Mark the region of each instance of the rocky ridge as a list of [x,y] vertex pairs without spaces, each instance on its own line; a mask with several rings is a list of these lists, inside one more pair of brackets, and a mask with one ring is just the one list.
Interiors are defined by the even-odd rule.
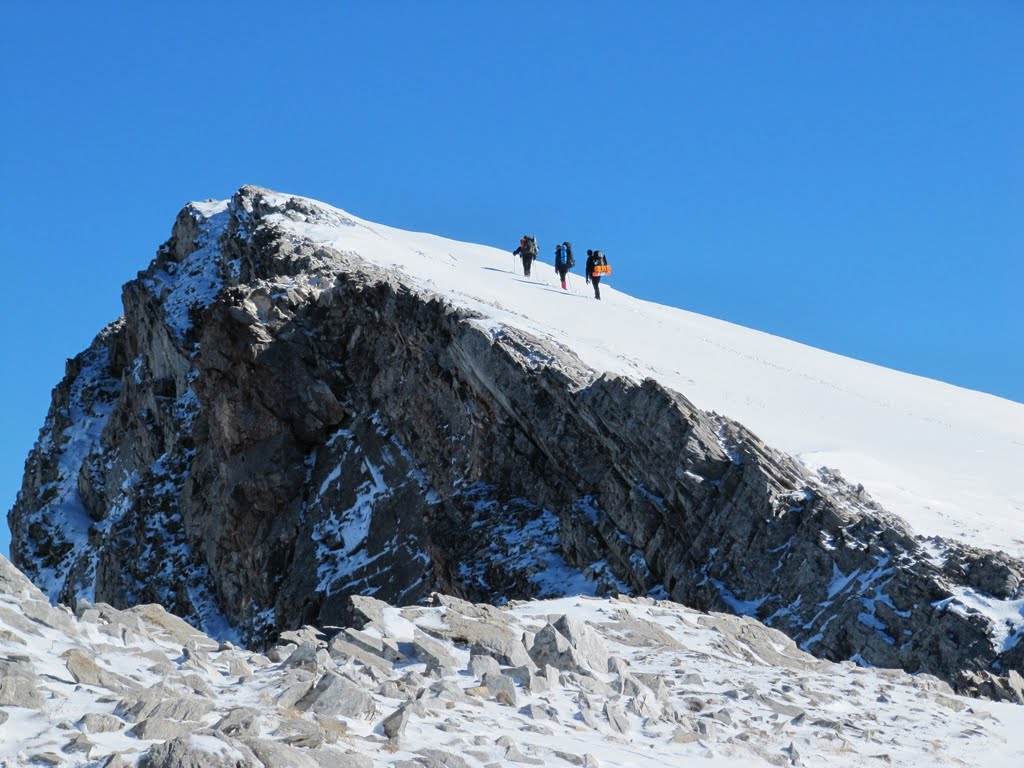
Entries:
[[785,636],[748,618],[702,613],[669,602],[640,598],[570,598],[514,604],[501,609],[436,594],[433,607],[396,608],[371,598],[353,597],[355,626],[322,630],[307,626],[288,632],[262,655],[212,640],[154,604],[123,610],[81,601],[75,611],[55,606],[0,556],[0,767],[31,765],[163,768],[493,768],[500,765],[588,766],[741,765],[942,765],[1015,765],[1024,754],[1022,707],[964,699],[936,678],[820,661],[801,651]]
[[[937,540],[923,541],[835,471],[810,472],[730,419],[701,411],[654,380],[635,381],[591,370],[567,349],[449,300],[391,268],[308,235],[322,229],[385,238],[370,225],[314,202],[246,186],[230,201],[186,206],[153,264],[123,289],[125,314],[67,367],[10,517],[14,561],[54,599],[73,605],[81,597],[122,607],[155,601],[216,635],[256,643],[303,624],[342,625],[352,620],[348,597],[368,593],[395,604],[415,604],[436,590],[485,603],[584,592],[653,595],[694,607],[752,615],[818,656],[933,673],[963,690],[998,695],[1011,689],[1010,672],[1024,669],[1018,606],[1024,601],[1024,565],[1010,557]],[[995,603],[1009,608],[1006,622],[979,608]]]

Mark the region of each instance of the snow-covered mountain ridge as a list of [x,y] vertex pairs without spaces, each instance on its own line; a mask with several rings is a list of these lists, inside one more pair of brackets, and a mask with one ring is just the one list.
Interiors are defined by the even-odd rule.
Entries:
[[[510,253],[374,225],[319,203],[246,186],[232,200],[189,205],[150,268],[124,288],[125,315],[67,367],[11,517],[14,560],[56,600],[96,599],[122,606],[155,601],[224,638],[236,632],[250,642],[305,623],[340,624],[350,619],[347,596],[362,593],[414,604],[436,589],[483,601],[622,590],[756,616],[820,656],[934,672],[964,689],[1001,696],[1023,664],[1024,564],[1003,552],[971,547],[992,542],[971,532],[974,498],[1009,532],[1021,497],[1012,477],[1021,406],[850,361],[729,325],[607,291],[601,303],[560,289],[539,263],[534,281],[515,274]],[[850,487],[836,471],[813,471],[805,462],[825,455],[854,480],[871,464],[879,486]],[[923,540],[890,513],[913,500],[918,533],[956,535]]]
[[[837,355],[685,310],[654,304],[615,291],[613,275],[602,304],[592,301],[580,274],[575,274],[570,296],[562,295],[545,250],[530,282],[505,251],[369,223],[317,203],[323,214],[312,221],[294,219],[284,211],[269,218],[311,242],[353,251],[372,263],[401,270],[423,286],[498,323],[515,327],[569,348],[596,371],[609,371],[639,380],[649,377],[684,395],[702,410],[714,411],[742,423],[774,447],[800,459],[810,468],[837,467],[851,482],[864,485],[885,508],[903,517],[920,534],[955,538],[972,545],[1002,550],[1016,557],[1024,557],[1024,488],[1018,473],[1024,462],[1024,405]],[[353,222],[353,227],[337,227],[334,215]],[[627,256],[615,265],[619,271],[631,268]]]

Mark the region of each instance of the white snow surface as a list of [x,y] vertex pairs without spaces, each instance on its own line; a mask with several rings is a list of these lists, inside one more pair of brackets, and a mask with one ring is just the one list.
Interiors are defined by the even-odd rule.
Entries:
[[[305,220],[282,208],[289,196],[275,195],[270,200],[283,209],[267,218],[300,237],[405,273],[415,287],[482,314],[481,324],[495,331],[510,325],[566,346],[599,372],[610,371],[640,380],[649,376],[686,396],[699,407],[740,421],[770,445],[797,457],[813,470],[823,465],[838,469],[850,483],[859,483],[888,510],[902,516],[918,534],[945,536],[1024,558],[1024,487],[1019,473],[1024,464],[1024,405],[1000,398],[848,358],[692,312],[644,301],[614,290],[615,276],[630,267],[627,255],[607,254],[615,271],[601,282],[602,301],[596,301],[581,275],[586,247],[576,244],[577,262],[568,291],[562,291],[550,260],[534,262],[531,279],[524,278],[520,261],[509,252],[371,223],[316,201],[304,200],[318,212]],[[554,246],[542,242],[542,258]]]

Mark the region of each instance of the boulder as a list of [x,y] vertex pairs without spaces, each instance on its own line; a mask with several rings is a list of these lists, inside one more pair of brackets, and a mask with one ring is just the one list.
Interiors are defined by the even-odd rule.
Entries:
[[401,737],[410,720],[414,716],[423,716],[426,710],[421,702],[415,701],[404,704],[380,722],[380,730],[390,739],[396,740]]
[[361,629],[371,623],[378,627],[386,627],[385,612],[390,606],[386,603],[371,597],[356,595],[350,597],[352,613],[356,628]]
[[553,627],[568,640],[576,655],[577,661],[583,667],[596,672],[603,672],[608,669],[609,659],[609,653],[606,646],[600,636],[580,620],[572,616],[562,616]]
[[159,718],[176,721],[201,721],[214,707],[213,701],[183,696],[166,689],[157,688],[132,693],[119,701],[114,714],[136,723],[149,718]]
[[84,733],[76,733],[74,737],[63,746],[62,751],[69,754],[82,753],[88,758],[95,745]]
[[604,712],[606,717],[610,725],[614,731],[624,734],[629,732],[630,728],[629,720],[625,712],[620,704],[610,701],[605,703]]
[[571,655],[571,647],[569,641],[550,623],[544,626],[533,638],[533,643],[529,650],[530,658],[538,665],[548,665],[559,670],[579,669]]
[[228,669],[228,674],[233,677],[238,678],[240,681],[252,677],[254,673],[252,668],[246,660],[242,658],[230,658]]
[[377,654],[369,651],[362,645],[358,645],[347,639],[347,635],[337,635],[331,639],[328,645],[330,657],[341,660],[353,659],[366,666],[388,673],[393,672],[393,663],[385,658],[384,654]]
[[444,644],[416,628],[413,633],[412,646],[413,652],[420,661],[426,664],[428,668],[453,670],[459,667],[457,660]]
[[339,716],[353,718],[365,718],[373,715],[377,709],[372,697],[356,685],[342,676],[329,671],[310,691],[295,704],[297,709],[323,715]]
[[77,637],[79,633],[73,614],[66,608],[59,606],[55,607],[44,599],[25,598],[21,603],[21,610],[27,618],[40,624],[56,630],[70,637]]
[[1024,704],[1024,678],[1015,670],[1012,669],[1007,673],[1005,686],[1012,698],[1017,704]]
[[92,656],[79,649],[71,649],[64,654],[63,658],[66,664],[68,671],[76,682],[81,684],[99,686],[117,693],[122,693],[142,689],[141,684],[124,676],[102,667],[94,661]]
[[290,670],[283,678],[280,683],[281,691],[276,700],[278,707],[285,709],[292,707],[310,692],[316,681],[315,675],[303,670]]
[[163,743],[152,746],[139,762],[139,768],[263,768],[263,764],[248,747],[240,742],[225,738],[211,732],[202,731],[187,735],[179,736]]
[[516,694],[514,682],[512,678],[500,672],[488,672],[483,676],[482,683],[487,689],[494,700],[506,706],[516,706]]
[[272,740],[240,736],[239,740],[252,751],[264,768],[320,768],[320,765],[308,750],[302,749]]
[[416,754],[421,756],[432,762],[427,763],[433,768],[437,765],[437,768],[473,768],[468,762],[459,756],[441,749],[431,748],[425,748],[417,751]]
[[125,729],[128,723],[113,715],[98,713],[87,713],[80,721],[81,726],[86,733],[101,733],[116,732]]
[[307,642],[300,645],[281,662],[281,668],[300,668],[311,672],[318,673],[334,666],[331,657],[326,648],[317,644]]
[[327,736],[324,730],[318,723],[292,717],[284,717],[275,732],[275,736],[279,737],[285,744],[305,749],[316,749],[327,741]]
[[166,741],[188,734],[202,727],[200,723],[173,720],[157,717],[152,717],[140,721],[127,731],[128,735],[145,740],[157,740]]
[[11,706],[37,710],[42,708],[44,700],[35,677],[17,676],[4,673],[0,680],[0,706]]
[[500,674],[501,670],[498,662],[491,655],[472,654],[470,659],[469,670],[473,677],[481,681],[484,675],[489,672]]
[[192,643],[194,648],[202,648],[208,651],[218,650],[218,642],[209,637],[178,616],[168,612],[164,607],[158,604],[135,605],[123,611],[123,620],[132,617],[137,619],[140,623],[136,625],[137,631],[151,632],[156,637],[164,639],[184,647]]
[[238,739],[248,742],[249,739],[257,739],[261,734],[261,717],[258,711],[249,707],[237,707],[232,709],[213,726],[213,730]]
[[369,757],[353,752],[345,752],[335,751],[319,750],[311,754],[317,762],[319,768],[374,768],[374,761]]
[[327,642],[324,632],[314,626],[306,625],[299,629],[281,632],[279,636],[279,641],[283,643],[290,643],[300,646],[308,644],[317,647],[325,647]]

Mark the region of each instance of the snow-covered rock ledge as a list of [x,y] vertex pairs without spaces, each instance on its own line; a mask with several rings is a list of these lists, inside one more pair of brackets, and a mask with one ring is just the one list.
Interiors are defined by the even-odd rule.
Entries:
[[369,598],[354,598],[355,627],[293,630],[263,655],[211,640],[154,604],[125,610],[82,602],[75,613],[55,606],[0,556],[0,766],[119,766],[231,768],[478,768],[511,765],[614,767],[803,765],[858,766],[869,762],[905,766],[1017,766],[1024,757],[1024,707],[962,698],[936,678],[821,661],[801,651],[787,637],[746,618],[694,611],[664,600],[579,598],[537,601],[496,608],[436,595],[433,607],[396,608]]

